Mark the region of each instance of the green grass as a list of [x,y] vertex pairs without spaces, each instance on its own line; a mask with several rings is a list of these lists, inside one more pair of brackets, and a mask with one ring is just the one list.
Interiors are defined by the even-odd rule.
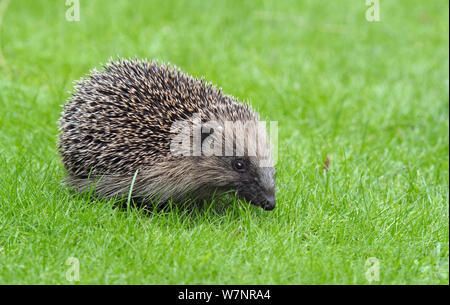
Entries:
[[[365,20],[366,1],[131,1],[81,0],[81,21],[66,22],[64,1],[22,1],[12,0],[3,12],[0,33],[0,246],[0,284],[66,284],[67,258],[76,256],[80,263],[80,284],[367,284],[365,261],[372,256],[379,260],[379,280],[371,284],[449,284],[449,30],[448,1],[381,1],[381,21],[369,23]],[[278,122],[277,208],[270,212],[238,202],[190,212],[177,210],[146,215],[137,209],[119,210],[111,208],[114,203],[72,194],[61,182],[65,172],[56,151],[57,119],[74,81],[115,55],[154,59],[173,63],[195,76],[203,76],[243,101],[249,101],[261,114],[262,118]],[[327,155],[330,160],[328,172],[321,171]]]

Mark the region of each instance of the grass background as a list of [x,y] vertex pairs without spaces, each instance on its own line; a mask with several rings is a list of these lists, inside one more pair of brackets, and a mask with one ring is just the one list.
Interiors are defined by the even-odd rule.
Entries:
[[[365,262],[370,256],[379,259],[380,284],[449,284],[449,48],[449,1],[380,1],[381,22],[366,22],[364,1],[134,1],[80,0],[81,21],[67,22],[65,1],[0,0],[2,22],[0,26],[0,284],[66,284],[67,258],[76,256],[80,263],[80,284],[367,284]],[[56,151],[57,119],[74,81],[115,55],[154,59],[173,63],[195,76],[201,76],[223,87],[224,91],[252,104],[263,118],[278,122],[277,207],[272,213],[237,202],[224,209],[212,208],[188,213],[176,210],[145,216],[139,210],[121,211],[110,208],[113,202],[95,201],[71,194],[61,181],[65,173]],[[322,168],[327,155],[330,160],[329,170],[324,173]]]

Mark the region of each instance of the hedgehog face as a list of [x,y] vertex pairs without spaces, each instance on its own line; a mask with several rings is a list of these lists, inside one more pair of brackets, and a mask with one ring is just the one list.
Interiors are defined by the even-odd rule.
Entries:
[[275,186],[274,171],[273,167],[259,167],[257,158],[247,157],[236,157],[229,160],[229,170],[234,171],[234,176],[235,180],[231,182],[231,188],[237,192],[238,196],[253,204],[261,207],[266,210],[273,210],[275,207]]
[[[261,207],[267,210],[273,210],[275,207],[275,187],[274,170],[271,159],[270,152],[270,147],[265,128],[252,121],[228,125],[224,124],[215,125],[213,133],[208,129],[209,134],[202,142],[202,153],[211,156],[216,152],[217,144],[221,139],[224,143],[224,145],[219,144],[218,151],[222,153],[223,157],[209,157],[213,160],[209,165],[204,167],[203,172],[216,175],[210,181],[220,181],[217,187],[227,191],[231,190],[236,192],[240,198],[243,198],[250,203]],[[220,164],[218,168],[212,172],[211,168]],[[232,132],[228,129],[230,126],[233,128]],[[231,157],[227,152],[232,152]]]
[[269,211],[275,209],[275,188],[274,167],[262,167],[258,166],[259,163],[256,157],[218,157],[212,156],[210,157],[201,157],[195,160],[192,164],[191,172],[192,176],[185,175],[186,179],[192,180],[198,190],[204,195],[212,190],[219,190],[222,192],[235,192],[239,198],[244,199],[248,202]]

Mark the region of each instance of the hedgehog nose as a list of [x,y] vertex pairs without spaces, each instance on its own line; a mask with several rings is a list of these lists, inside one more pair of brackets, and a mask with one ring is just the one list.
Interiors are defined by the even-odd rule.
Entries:
[[263,207],[263,209],[269,211],[274,209],[275,207],[275,197],[273,196],[268,196],[267,198],[266,196],[266,201]]

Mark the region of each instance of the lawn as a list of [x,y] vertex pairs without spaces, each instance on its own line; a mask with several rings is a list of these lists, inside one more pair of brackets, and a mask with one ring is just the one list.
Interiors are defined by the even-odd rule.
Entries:
[[[0,1],[0,284],[395,284],[449,284],[449,1],[380,1],[380,21],[367,22],[365,1],[134,1],[80,0],[80,21],[68,22],[65,1]],[[120,210],[112,208],[114,203],[72,193],[62,182],[65,172],[57,152],[57,120],[75,81],[100,64],[115,56],[155,59],[175,64],[188,73],[205,78],[223,88],[224,92],[252,104],[266,121],[278,121],[277,208],[271,212],[237,201],[189,211],[175,209],[146,215],[139,209]],[[73,281],[74,269],[79,262],[79,281]],[[328,157],[328,170],[323,169]]]

